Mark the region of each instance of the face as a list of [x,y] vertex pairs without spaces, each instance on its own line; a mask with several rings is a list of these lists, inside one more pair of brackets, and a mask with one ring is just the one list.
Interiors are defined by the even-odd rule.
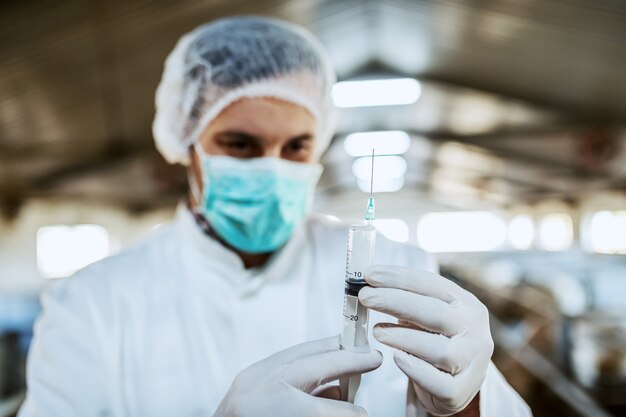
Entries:
[[[199,143],[208,155],[222,155],[245,159],[260,157],[274,157],[296,162],[309,163],[317,161],[313,154],[316,133],[316,125],[314,117],[305,108],[282,100],[271,98],[246,98],[235,102],[222,111],[207,127],[200,137]],[[198,154],[191,149],[192,170],[199,182],[198,186],[202,187]]]
[[270,98],[251,98],[237,101],[226,108],[218,117],[213,120],[200,137],[200,143],[207,154],[212,155],[225,155],[240,158],[271,157],[280,158],[296,162],[313,162],[313,148],[315,137],[315,119],[305,108],[282,100]]

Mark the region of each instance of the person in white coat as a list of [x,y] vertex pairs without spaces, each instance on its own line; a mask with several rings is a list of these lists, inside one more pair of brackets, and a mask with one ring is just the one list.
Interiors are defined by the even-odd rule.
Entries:
[[[175,219],[137,246],[85,268],[72,277],[49,286],[42,294],[43,313],[37,320],[27,366],[27,395],[19,417],[255,416],[413,416],[434,415],[529,416],[531,411],[490,362],[493,346],[486,307],[472,294],[437,274],[436,264],[421,250],[378,237],[374,266],[365,273],[369,286],[361,290],[358,297],[371,311],[372,352],[356,353],[340,349],[338,336],[342,324],[343,274],[348,228],[309,214],[310,200],[322,168],[317,161],[332,136],[333,116],[330,92],[335,76],[320,44],[304,29],[276,19],[257,17],[231,17],[203,25],[182,38],[168,58],[157,94],[154,133],[157,146],[167,161],[187,165],[191,190],[188,201],[180,205]],[[355,404],[339,401],[337,378],[364,373]]]

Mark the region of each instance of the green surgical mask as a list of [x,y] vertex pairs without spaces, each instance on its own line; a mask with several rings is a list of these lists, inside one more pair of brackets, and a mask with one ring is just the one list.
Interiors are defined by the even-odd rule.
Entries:
[[228,244],[241,251],[248,253],[262,253],[273,252],[285,244],[298,224],[310,210],[314,189],[322,171],[321,164],[301,163],[270,157],[243,159],[224,156],[211,156],[204,153],[199,146],[195,147],[200,157],[203,182],[203,191],[201,197],[194,180],[190,186],[198,203],[197,211],[205,217],[215,232]]

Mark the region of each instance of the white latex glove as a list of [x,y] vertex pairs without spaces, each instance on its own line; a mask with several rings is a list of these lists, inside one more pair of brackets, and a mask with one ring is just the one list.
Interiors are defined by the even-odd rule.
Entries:
[[447,279],[435,273],[395,266],[373,266],[365,274],[369,286],[359,292],[359,300],[368,308],[392,315],[399,319],[398,324],[382,323],[374,326],[373,335],[380,342],[397,349],[394,353],[394,359],[397,365],[411,380],[417,399],[425,410],[434,415],[447,416],[460,412],[468,405],[478,392],[485,378],[487,369],[494,347],[490,332],[488,310],[475,296]]
[[310,417],[323,416],[346,417],[367,417],[367,412],[362,408],[346,402],[315,396],[324,395],[339,398],[338,387],[333,387],[322,392],[324,384],[344,377],[371,371],[379,367],[382,362],[382,354],[374,350],[368,353],[356,353],[340,349],[339,337],[332,337],[301,344],[279,352],[245,369],[238,374],[213,417],[291,417],[295,416]]

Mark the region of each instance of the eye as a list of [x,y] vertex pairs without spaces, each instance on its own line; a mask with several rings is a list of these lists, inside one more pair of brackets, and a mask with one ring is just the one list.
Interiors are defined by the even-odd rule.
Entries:
[[232,149],[239,150],[244,150],[248,149],[252,146],[251,145],[248,141],[240,140],[232,140],[225,144],[228,147]]
[[257,139],[244,133],[235,132],[233,133],[226,133],[218,136],[217,143],[226,154],[234,157],[245,158],[257,157],[262,153],[261,148]]
[[308,149],[308,146],[306,146],[305,141],[301,140],[299,140],[293,142],[288,145],[288,148],[293,151],[298,151],[306,149]]
[[307,159],[311,152],[313,143],[312,138],[308,136],[295,138],[288,142],[283,149],[283,153],[288,159],[297,160],[303,160]]

